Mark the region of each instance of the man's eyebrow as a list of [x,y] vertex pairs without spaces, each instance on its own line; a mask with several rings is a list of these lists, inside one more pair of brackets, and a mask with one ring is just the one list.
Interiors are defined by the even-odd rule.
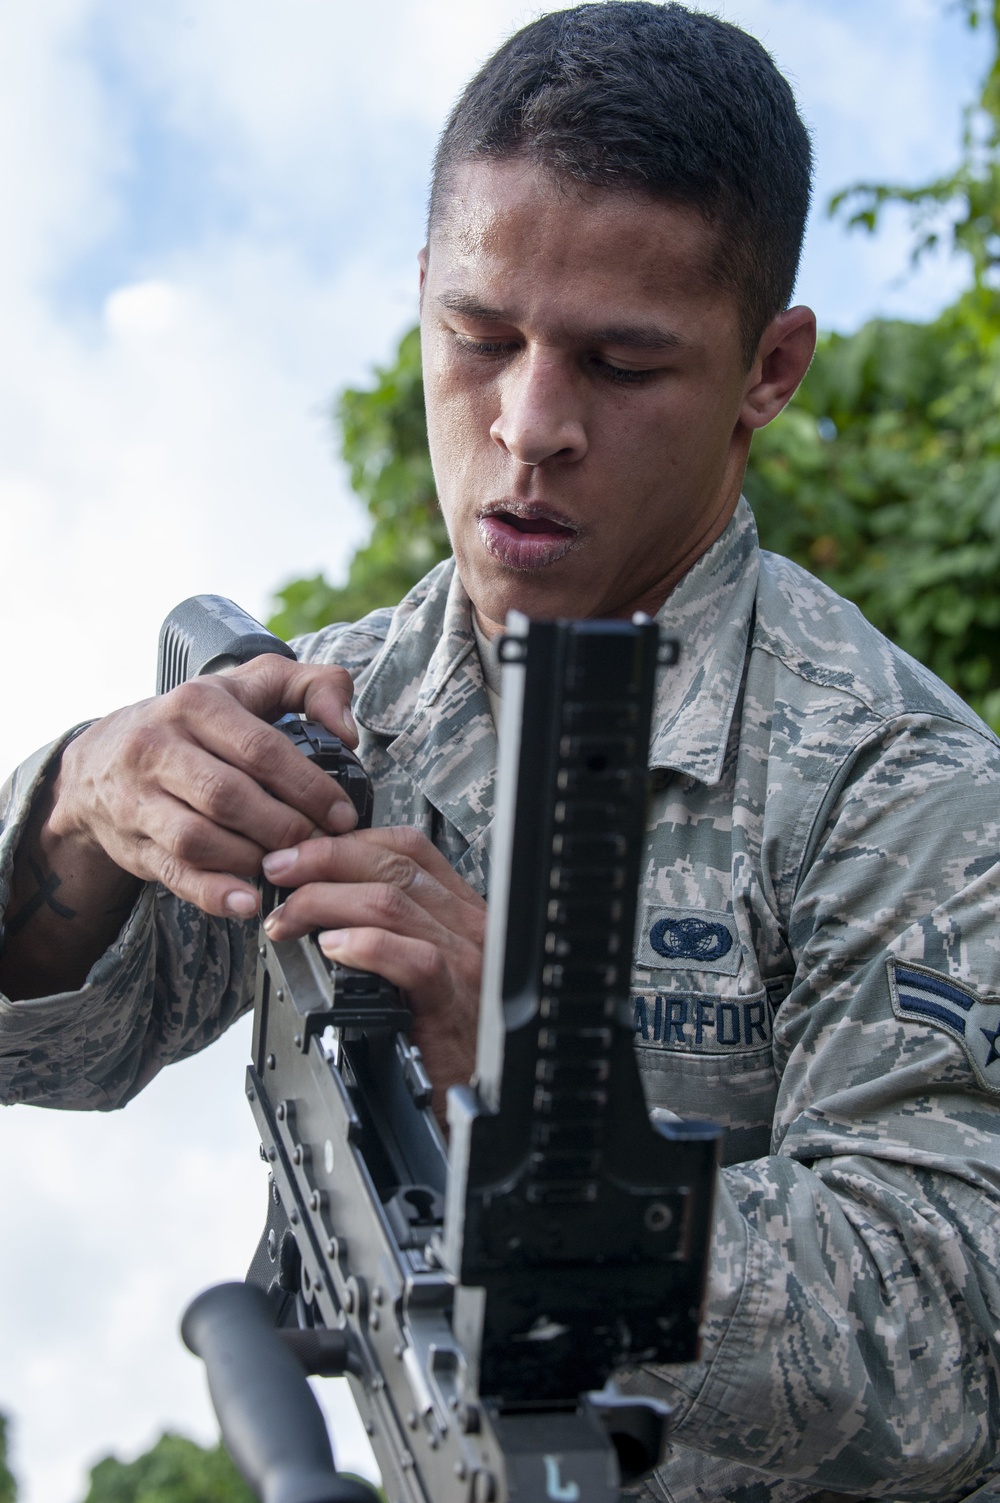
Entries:
[[446,309],[484,321],[503,321],[506,317],[501,311],[482,304],[473,296],[459,291],[450,292],[444,291],[436,295],[436,301]]
[[672,348],[683,348],[687,342],[677,333],[650,325],[638,325],[626,324],[609,326],[592,331],[589,337],[596,343],[602,345],[624,346],[654,350]]
[[[653,325],[628,323],[605,326],[586,331],[585,339],[594,345],[625,347],[650,350],[661,350],[683,348],[686,342],[680,335]],[[500,309],[492,308],[480,302],[475,296],[459,291],[442,291],[435,299],[441,306],[449,310],[483,322],[508,322],[510,315]]]

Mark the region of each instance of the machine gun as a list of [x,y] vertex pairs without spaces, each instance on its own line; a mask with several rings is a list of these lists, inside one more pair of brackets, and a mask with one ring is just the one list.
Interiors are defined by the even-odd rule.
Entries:
[[[646,804],[648,743],[657,664],[677,655],[652,622],[537,622],[512,613],[500,648],[505,677],[476,1073],[472,1084],[448,1093],[449,1145],[430,1108],[431,1085],[409,1034],[406,1000],[387,981],[328,962],[313,938],[273,942],[260,930],[251,1064],[246,1087],[270,1170],[268,1221],[245,1284],[220,1285],[196,1298],[183,1319],[183,1339],[205,1362],[224,1441],[263,1503],[361,1503],[371,1490],[335,1475],[326,1428],[304,1374],[347,1374],[392,1503],[605,1503],[663,1459],[668,1411],[655,1401],[623,1398],[608,1380],[624,1366],[691,1361],[697,1355],[719,1134],[711,1123],[650,1121],[637,1068],[628,992]],[[227,600],[200,596],[176,609],[161,632],[159,689],[269,650],[293,654]],[[278,724],[348,789],[363,825],[371,819],[372,793],[357,760],[324,728],[290,715]]]

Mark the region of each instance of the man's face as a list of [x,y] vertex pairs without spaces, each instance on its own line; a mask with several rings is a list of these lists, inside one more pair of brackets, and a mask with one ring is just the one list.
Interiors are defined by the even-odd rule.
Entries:
[[581,187],[517,159],[463,164],[454,172],[452,195],[432,234],[422,276],[422,341],[430,447],[438,492],[462,579],[485,624],[501,623],[511,607],[533,616],[615,616],[658,607],[674,583],[724,528],[738,499],[750,433],[739,419],[751,378],[741,357],[736,301],[706,274],[716,247],[713,233],[696,212],[625,191]]

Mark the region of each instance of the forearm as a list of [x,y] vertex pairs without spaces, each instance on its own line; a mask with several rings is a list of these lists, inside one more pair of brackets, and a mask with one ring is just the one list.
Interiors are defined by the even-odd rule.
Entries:
[[347,713],[352,683],[341,669],[265,656],[237,670],[182,685],[172,692],[113,713],[26,759],[0,793],[0,908],[7,935],[0,970],[0,1100],[75,1108],[122,1106],[164,1065],[204,1047],[250,1004],[258,895],[254,882],[264,852],[291,846],[317,829],[342,830],[357,823],[348,795],[271,724],[283,712],[304,710],[353,745],[357,734]]
[[108,1110],[124,1106],[165,1066],[201,1050],[229,1027],[252,1003],[256,924],[230,924],[210,918],[148,883],[118,936],[93,969],[83,990],[14,1003],[0,995],[0,1101],[76,1110]]
[[[704,1367],[663,1374],[664,1396],[679,1403],[676,1438],[699,1451],[835,1491],[943,1498],[967,1492],[996,1457],[1000,1304],[1000,1067],[986,1066],[996,1020],[996,938],[1000,891],[994,811],[1000,764],[993,741],[973,728],[899,719],[861,745],[810,822],[811,835],[793,864],[774,866],[772,891],[778,893],[784,870],[796,873],[788,907],[776,912],[796,974],[775,1015],[771,1055],[779,1078],[773,1125],[774,1155],[722,1171]],[[916,1006],[907,1003],[897,968],[908,968]],[[922,980],[932,1005],[919,1001]]]
[[898,1491],[945,1497],[968,1487],[992,1458],[996,1399],[988,1341],[998,1298],[996,1208],[988,1195],[952,1175],[851,1155],[806,1166],[780,1155],[722,1172],[703,1364],[632,1375],[628,1387],[651,1389],[676,1407],[672,1434],[678,1443],[718,1459],[720,1475],[736,1462],[771,1476],[800,1479],[815,1487],[858,1494],[897,1496]]
[[70,829],[63,828],[59,821],[61,769],[56,765],[40,787],[14,855],[0,966],[0,991],[15,1001],[77,990],[96,961],[115,940],[142,887],[141,882],[120,868],[96,845]]

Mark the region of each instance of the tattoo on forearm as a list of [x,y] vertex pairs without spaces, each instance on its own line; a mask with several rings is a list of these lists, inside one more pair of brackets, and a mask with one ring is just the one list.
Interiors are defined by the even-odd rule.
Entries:
[[6,931],[8,937],[19,932],[44,906],[60,917],[67,920],[75,918],[78,911],[57,900],[54,895],[57,888],[61,886],[61,879],[54,871],[46,874],[36,860],[29,856],[28,867],[37,885],[37,891],[7,920]]

